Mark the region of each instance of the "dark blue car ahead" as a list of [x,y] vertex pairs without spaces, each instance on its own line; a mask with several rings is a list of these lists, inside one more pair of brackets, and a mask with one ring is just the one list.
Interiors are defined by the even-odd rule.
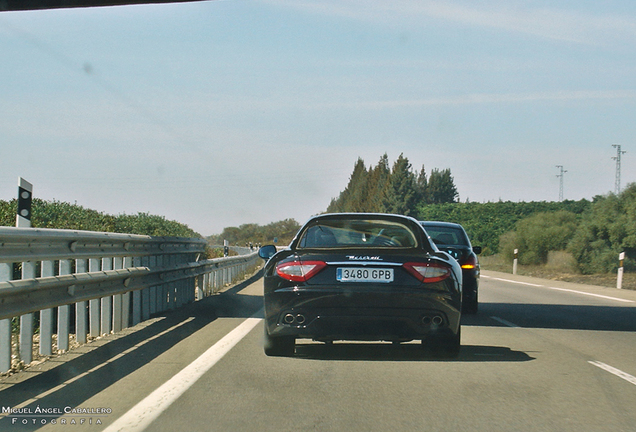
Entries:
[[480,273],[480,267],[477,255],[481,253],[481,247],[477,246],[472,246],[470,240],[463,227],[459,224],[455,223],[432,221],[421,221],[421,223],[430,237],[440,250],[447,252],[457,260],[462,268],[463,278],[463,303],[462,312],[469,314],[474,314],[478,312],[478,292]]

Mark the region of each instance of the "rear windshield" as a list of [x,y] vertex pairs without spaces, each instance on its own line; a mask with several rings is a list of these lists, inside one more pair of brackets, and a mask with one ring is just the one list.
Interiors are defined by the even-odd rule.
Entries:
[[462,229],[453,227],[437,226],[428,226],[424,225],[424,228],[435,244],[440,246],[449,245],[460,245],[469,246],[468,239]]
[[344,247],[367,248],[412,248],[417,247],[417,240],[415,234],[405,225],[395,222],[383,220],[322,220],[305,230],[298,244],[298,248],[339,248]]

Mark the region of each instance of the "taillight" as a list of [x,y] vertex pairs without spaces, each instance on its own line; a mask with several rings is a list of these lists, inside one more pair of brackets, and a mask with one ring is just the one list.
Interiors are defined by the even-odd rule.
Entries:
[[471,255],[461,264],[461,269],[472,269],[476,268],[477,264],[477,260],[475,256]]
[[295,261],[284,262],[277,265],[276,270],[277,275],[285,279],[296,282],[304,282],[308,280],[324,268],[327,264],[321,261],[311,261],[293,260]]
[[420,263],[411,262],[403,264],[403,265],[406,270],[419,280],[425,283],[439,282],[447,278],[451,275],[451,269],[443,264],[435,263]]

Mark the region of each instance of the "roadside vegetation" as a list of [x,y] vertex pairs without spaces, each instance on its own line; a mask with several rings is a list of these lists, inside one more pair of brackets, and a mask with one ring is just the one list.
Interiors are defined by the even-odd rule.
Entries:
[[[139,213],[135,215],[128,215],[124,214],[115,216],[103,213],[74,204],[56,201],[50,201],[34,198],[32,202],[32,228],[48,228],[136,234],[141,235],[201,238],[202,236],[184,224],[146,213]],[[0,200],[0,226],[15,226],[17,206],[17,199],[7,201]]]
[[273,222],[264,226],[256,224],[244,224],[237,227],[226,227],[220,234],[207,237],[209,245],[223,245],[224,240],[228,241],[230,245],[240,246],[262,244],[275,244],[283,246],[289,244],[300,227],[300,225],[295,219],[286,219],[281,221]]

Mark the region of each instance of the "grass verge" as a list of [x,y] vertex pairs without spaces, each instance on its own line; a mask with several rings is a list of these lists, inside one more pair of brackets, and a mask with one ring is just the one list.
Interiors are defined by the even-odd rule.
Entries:
[[[576,269],[572,257],[568,254],[564,252],[551,252],[546,265],[518,265],[517,274],[522,275],[554,280],[615,288],[617,284],[617,274],[613,273],[607,274],[598,274],[586,275],[580,274]],[[512,263],[504,261],[499,255],[494,255],[490,256],[480,256],[480,260],[481,268],[485,270],[492,270],[512,274]],[[622,288],[625,289],[636,290],[636,273],[624,273]]]

